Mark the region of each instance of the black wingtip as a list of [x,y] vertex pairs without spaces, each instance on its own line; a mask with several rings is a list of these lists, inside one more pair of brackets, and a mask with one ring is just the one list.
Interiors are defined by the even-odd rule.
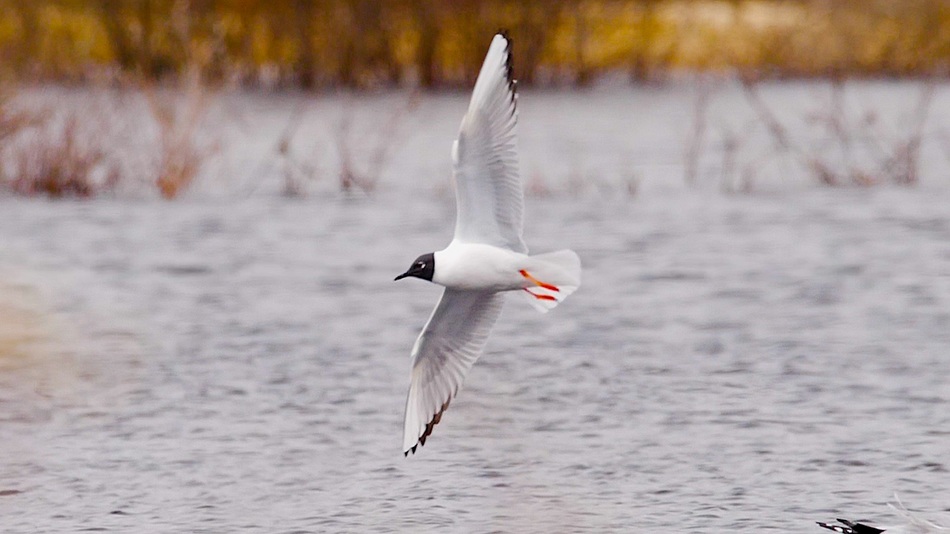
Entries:
[[838,526],[839,525],[830,525],[826,523],[818,521],[820,522],[816,522],[818,526],[842,534],[852,534],[855,532],[851,528]]
[[513,64],[512,41],[508,30],[504,28],[497,30],[496,35],[502,36],[506,41],[506,57],[505,74],[511,96],[512,103],[514,104],[513,111],[517,104],[517,80],[514,79],[513,72]]
[[833,525],[822,522],[816,522],[820,527],[842,534],[880,534],[885,532],[885,529],[881,529],[864,524],[865,523],[855,522],[841,518],[836,518],[836,520],[845,526]]
[[451,396],[442,406],[440,410],[433,417],[427,425],[422,435],[418,440],[416,444],[404,452],[404,456],[407,458],[410,452],[414,455],[418,447],[424,446],[428,437],[430,436],[435,426],[440,422],[443,415],[451,402],[452,398]]

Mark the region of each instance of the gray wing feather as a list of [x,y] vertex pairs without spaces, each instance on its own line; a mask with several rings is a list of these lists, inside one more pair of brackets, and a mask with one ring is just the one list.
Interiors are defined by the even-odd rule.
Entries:
[[404,453],[415,452],[417,446],[423,445],[452,399],[458,392],[466,375],[482,351],[492,328],[501,312],[504,296],[498,293],[463,291],[447,289],[413,347],[411,381],[407,399],[404,432]]
[[475,86],[468,111],[463,118],[458,138],[453,146],[454,175],[458,208],[455,237],[459,241],[491,244],[527,254],[527,248],[522,238],[523,226],[523,188],[518,167],[516,132],[517,115],[515,83],[511,76],[510,40],[499,34],[493,40]]

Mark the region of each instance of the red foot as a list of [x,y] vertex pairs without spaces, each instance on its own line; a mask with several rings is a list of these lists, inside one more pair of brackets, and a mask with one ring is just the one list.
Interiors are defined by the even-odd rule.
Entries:
[[[559,288],[553,285],[545,283],[540,281],[535,278],[529,273],[523,269],[518,272],[523,276],[523,277],[531,281],[538,286],[551,291],[559,292]],[[551,300],[557,300],[552,298],[551,298]]]
[[532,292],[528,289],[527,288],[523,288],[524,292],[525,291],[539,300],[554,301],[558,300],[554,297],[549,295],[545,295],[537,294]]

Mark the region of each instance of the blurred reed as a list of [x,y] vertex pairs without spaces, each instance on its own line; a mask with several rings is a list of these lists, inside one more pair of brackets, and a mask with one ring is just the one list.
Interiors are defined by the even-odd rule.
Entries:
[[[917,82],[916,96],[901,104],[900,120],[884,125],[877,109],[849,91],[849,82],[843,78],[831,78],[820,83],[827,88],[827,99],[817,99],[812,109],[792,118],[781,118],[774,103],[768,103],[762,94],[762,80],[749,76],[737,79],[745,102],[753,117],[739,127],[718,124],[718,140],[711,139],[708,125],[713,115],[711,105],[716,96],[708,80],[697,79],[691,128],[686,140],[683,157],[684,182],[687,187],[701,186],[701,177],[717,179],[723,193],[754,191],[756,178],[764,166],[777,165],[783,175],[808,177],[817,185],[829,187],[852,186],[864,187],[880,185],[915,186],[920,180],[921,152],[925,144],[940,144],[944,130],[925,128],[930,121],[937,81],[931,78]],[[766,139],[764,151],[760,143],[754,143],[755,138]],[[719,163],[707,164],[718,157]]]
[[[507,27],[516,41],[515,70],[521,83],[545,85],[583,85],[611,73],[638,82],[659,80],[679,71],[698,73],[691,131],[683,146],[684,182],[700,187],[711,151],[718,161],[715,173],[723,191],[751,191],[763,161],[790,161],[824,186],[918,183],[921,146],[933,136],[924,131],[934,94],[934,79],[946,75],[950,57],[950,0],[771,0],[483,0],[389,0],[296,0],[278,3],[260,0],[0,0],[0,78],[16,82],[0,93],[0,189],[20,195],[92,197],[132,182],[143,182],[167,200],[181,196],[199,177],[219,147],[200,133],[221,86],[305,90],[469,86],[477,75],[490,34]],[[346,105],[320,158],[339,161],[336,171],[292,147],[302,114],[294,113],[272,153],[288,196],[304,195],[321,174],[336,172],[338,189],[345,193],[372,193],[403,139],[406,121],[416,107],[418,92],[411,90],[404,106],[398,106],[367,136],[353,131],[358,112]],[[70,114],[17,108],[12,87],[27,91],[33,82],[119,85],[122,92],[143,97],[147,121],[154,126],[154,141],[140,151],[121,146],[120,128],[100,111],[83,109]],[[857,117],[845,113],[846,79],[858,76],[911,76],[929,79],[909,112],[910,124],[898,137],[880,135],[873,110]],[[822,136],[834,151],[819,151],[796,138],[759,95],[760,81],[791,76],[827,78],[831,96],[828,107],[805,118],[808,130]],[[745,127],[710,124],[711,79],[740,79],[745,101],[756,117]],[[582,171],[571,171],[565,190],[576,197],[600,185]],[[527,174],[528,194],[547,196],[555,189],[538,170]],[[770,140],[771,148],[759,155],[749,155],[750,137],[758,133]],[[626,172],[621,185],[628,195],[636,195],[641,177]],[[950,136],[938,139],[950,159]],[[129,165],[130,153],[147,164]],[[366,145],[366,154],[356,156],[357,146]]]
[[950,55],[950,0],[570,0],[452,0],[289,0],[285,2],[249,0],[0,0],[0,70],[16,79],[81,83],[91,81],[161,80],[185,74],[196,51],[205,57],[202,76],[207,80],[254,87],[363,88],[398,85],[433,87],[470,84],[477,72],[489,34],[500,28],[509,28],[517,41],[516,71],[523,84],[584,84],[603,74],[620,72],[637,82],[657,78],[679,70],[734,71],[773,76],[908,76],[946,74]]

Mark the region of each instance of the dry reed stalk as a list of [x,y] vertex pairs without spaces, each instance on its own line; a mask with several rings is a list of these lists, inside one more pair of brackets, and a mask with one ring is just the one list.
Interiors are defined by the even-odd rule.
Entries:
[[365,168],[358,169],[352,154],[352,142],[350,133],[353,117],[347,100],[344,105],[344,111],[337,129],[336,142],[340,164],[339,182],[341,191],[348,193],[357,190],[370,194],[375,189],[384,170],[400,141],[405,143],[406,137],[399,135],[406,118],[419,104],[419,91],[413,91],[408,96],[403,105],[396,107],[384,123],[375,130],[376,134],[369,150],[370,156],[364,160],[368,162]]
[[[791,154],[809,174],[815,178],[818,183],[827,186],[837,186],[842,184],[841,178],[832,165],[820,158],[820,154],[810,153],[797,144],[793,142],[788,130],[766,104],[759,93],[757,80],[750,77],[743,77],[741,81],[744,94],[748,103],[772,139],[773,150],[777,153]],[[830,132],[840,140],[844,138],[844,126],[843,121],[836,113],[841,113],[841,108],[833,105],[831,115],[815,115],[811,117],[812,122],[822,122]],[[840,93],[836,92],[832,99],[839,107],[841,98]],[[848,152],[843,148],[844,153]]]
[[937,86],[933,80],[928,80],[923,86],[913,114],[909,134],[907,138],[897,143],[890,157],[884,162],[883,166],[891,175],[893,180],[896,184],[908,186],[915,185],[919,182],[919,166],[920,152],[924,139],[924,128],[928,119]]
[[738,134],[731,129],[725,126],[721,128],[721,133],[723,148],[723,157],[721,165],[721,188],[723,192],[730,193],[735,191],[734,176],[736,166],[737,154],[741,146],[741,141]]
[[48,112],[42,111],[32,111],[17,109],[14,104],[16,93],[14,89],[4,87],[0,87],[0,147],[8,139],[14,137],[21,132],[29,128],[42,125],[48,118]]
[[0,187],[11,189],[13,178],[8,176],[12,165],[8,159],[12,150],[13,141],[23,132],[31,128],[42,125],[48,118],[48,112],[32,112],[16,108],[14,102],[17,93],[12,87],[0,87]]
[[687,143],[684,158],[684,179],[687,185],[691,187],[696,185],[699,173],[700,161],[702,154],[706,133],[708,118],[708,110],[712,94],[711,85],[707,79],[701,78],[696,87],[696,93],[692,113],[692,129],[690,137]]
[[543,198],[551,196],[552,192],[543,174],[538,169],[534,169],[531,173],[527,174],[527,177],[525,185],[525,191],[529,196]]
[[758,81],[750,77],[742,77],[741,84],[748,103],[760,120],[765,126],[771,137],[774,145],[778,150],[798,153],[800,149],[792,143],[789,135],[786,129],[772,112],[762,99],[758,91]]
[[283,195],[289,197],[296,197],[303,196],[305,191],[305,183],[314,181],[318,171],[317,165],[313,162],[298,158],[292,151],[292,141],[305,115],[298,105],[290,117],[287,125],[281,135],[275,148],[277,155],[280,171],[283,178]]
[[918,183],[920,150],[925,140],[925,126],[930,112],[936,86],[932,80],[925,83],[916,102],[907,134],[889,143],[873,131],[877,120],[877,114],[868,109],[854,125],[847,112],[847,98],[844,81],[840,79],[833,79],[828,107],[810,115],[806,122],[821,127],[827,135],[831,145],[839,153],[840,163],[836,164],[815,151],[808,151],[792,142],[786,128],[778,120],[759,95],[755,82],[749,79],[743,79],[743,88],[748,102],[770,134],[776,152],[791,153],[818,183],[828,186],[854,185],[870,186],[882,183],[910,186]]
[[121,179],[116,167],[108,165],[104,149],[95,143],[101,137],[81,131],[79,117],[75,114],[67,117],[56,134],[49,127],[38,130],[29,140],[17,145],[14,154],[15,176],[8,181],[8,186],[14,193],[27,196],[44,195],[54,198],[69,197],[88,198],[108,190],[114,190]]
[[161,95],[150,85],[145,86],[143,92],[152,116],[158,128],[159,142],[154,182],[162,197],[166,199],[174,199],[187,189],[195,180],[206,158],[215,151],[214,147],[199,141],[198,132],[208,112],[210,96],[207,88],[202,82],[197,70],[192,68],[183,91],[168,95]]

